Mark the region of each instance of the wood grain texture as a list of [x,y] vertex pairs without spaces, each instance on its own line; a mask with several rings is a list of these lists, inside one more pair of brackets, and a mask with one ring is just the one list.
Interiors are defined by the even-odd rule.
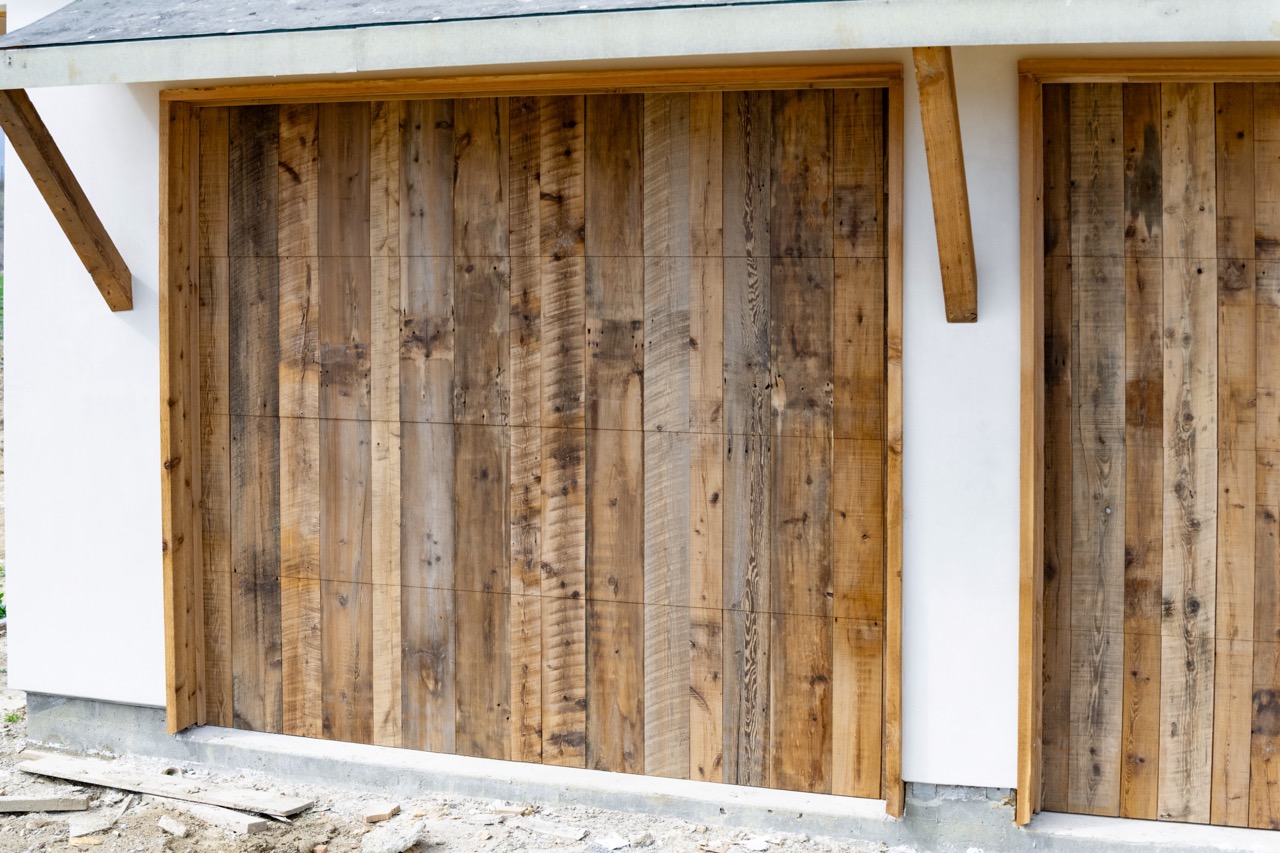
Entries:
[[585,105],[581,96],[543,98],[540,104],[541,124],[540,258],[543,287],[542,316],[543,533],[543,763],[572,766],[585,766],[587,713],[585,633],[586,629],[585,360],[585,222],[584,139]]
[[771,93],[727,93],[724,97],[724,220],[725,280],[724,284],[725,456],[724,600],[725,618],[724,781],[757,786],[767,784],[770,734],[770,670],[771,544],[769,481],[772,469],[770,309],[770,227],[772,100]]
[[541,346],[540,201],[541,124],[538,98],[527,97],[510,99],[509,230],[511,261],[509,336],[511,381],[510,498],[511,588],[512,592],[510,629],[512,759],[539,762],[542,756],[542,643],[541,546],[542,522]]
[[[1256,286],[1256,362],[1259,410],[1256,429],[1255,526],[1253,611],[1254,649],[1251,696],[1249,826],[1280,829],[1280,653],[1280,503],[1280,422],[1264,415],[1280,386],[1280,266],[1270,261],[1258,262]],[[1255,117],[1258,122],[1259,147],[1264,126],[1274,129],[1280,118],[1280,97],[1267,106],[1268,113],[1260,110],[1263,86],[1255,90]]]
[[1210,821],[1217,825],[1248,826],[1249,814],[1253,617],[1256,481],[1256,378],[1254,242],[1254,200],[1253,87],[1248,84],[1222,84],[1215,86],[1215,132],[1218,320],[1218,451],[1215,658],[1213,698],[1213,783],[1211,787]]
[[959,114],[950,47],[914,47],[913,54],[928,165],[947,322],[977,322],[977,278]]
[[1160,718],[1160,636],[1163,540],[1163,398],[1161,216],[1160,88],[1154,84],[1132,84],[1123,86],[1126,359],[1125,368],[1125,473],[1124,680],[1121,723],[1123,748],[1120,787],[1120,816],[1150,819],[1157,818]]
[[453,425],[455,337],[453,315],[453,225],[454,113],[452,101],[408,102],[403,107],[401,142],[401,224],[402,280],[400,361],[401,477],[402,710],[402,744],[415,748],[445,752],[454,752],[456,740],[455,666],[456,646],[453,591],[455,580]]
[[321,703],[322,691],[320,604],[320,451],[319,390],[320,384],[318,262],[318,110],[312,105],[291,105],[280,108],[280,145],[277,183],[279,277],[278,314],[280,445],[280,510],[281,632],[284,732],[314,738],[322,735]]
[[724,252],[723,227],[724,203],[724,101],[722,93],[698,93],[690,96],[689,131],[689,165],[690,253],[690,313],[691,477],[689,606],[690,610],[689,779],[723,782],[724,659],[723,568],[724,501]]
[[772,252],[770,341],[774,365],[773,543],[771,588],[773,593],[773,728],[771,784],[788,789],[803,784],[817,791],[830,791],[832,752],[832,628],[831,623],[832,571],[831,510],[834,268],[831,231],[821,226],[832,200],[830,92],[778,92],[773,99],[774,156],[771,219]]
[[1073,87],[1071,98],[1071,229],[1073,248],[1074,323],[1072,389],[1074,403],[1072,532],[1071,692],[1068,802],[1070,811],[1111,816],[1119,812],[1124,588],[1125,449],[1124,440],[1125,302],[1122,230],[1123,192],[1121,89],[1115,84]]
[[199,118],[199,361],[201,493],[201,567],[203,580],[205,718],[211,725],[230,726],[233,722],[231,593],[232,589],[231,559],[230,426],[228,231],[228,110],[215,108],[201,111]]
[[371,283],[369,217],[370,104],[331,104],[318,108],[318,235],[325,252],[318,263],[320,383],[319,392],[320,432],[320,555],[323,733],[333,739],[366,743],[372,741],[373,715],[372,652],[372,432],[370,420],[370,369],[369,364]]
[[229,126],[229,234],[231,470],[232,508],[231,540],[234,580],[232,610],[235,724],[240,727],[279,733],[282,723],[279,497],[278,289],[277,230],[278,109],[271,107],[248,107],[232,111]]
[[161,126],[162,227],[160,307],[161,463],[164,629],[166,680],[166,727],[170,734],[205,721],[202,557],[200,505],[201,465],[194,461],[201,437],[200,336],[197,254],[200,235],[197,208],[199,198],[198,159],[199,129],[195,112],[188,105],[175,105],[165,113]]
[[401,483],[400,365],[401,296],[401,181],[400,167],[402,104],[395,102],[377,102],[371,106],[370,153],[370,253],[371,284],[370,309],[370,410],[372,421],[372,540],[371,549],[373,588],[373,742],[380,745],[401,746],[403,653],[401,623],[401,546],[402,542]]
[[690,627],[686,608],[689,598],[691,456],[690,345],[690,250],[689,147],[690,96],[685,94],[651,94],[644,97],[644,412],[644,496],[645,710],[650,720],[670,720],[672,725],[650,725],[645,732],[645,769],[649,775],[684,777],[689,769]]
[[1217,292],[1212,261],[1216,230],[1214,179],[1214,130],[1212,86],[1205,84],[1166,84],[1162,87],[1164,220],[1164,321],[1166,326],[1164,392],[1165,475],[1162,689],[1159,816],[1204,823],[1210,819],[1210,776],[1203,772],[1212,763],[1215,603],[1215,551],[1217,535]]
[[1067,809],[1069,770],[1072,577],[1072,389],[1074,305],[1071,260],[1071,162],[1070,89],[1064,85],[1043,87],[1043,240],[1045,259],[1043,274],[1044,307],[1043,358],[1045,452],[1043,494],[1043,665],[1042,768],[1041,807],[1061,811]]
[[587,515],[587,767],[643,774],[646,769],[645,627],[646,621],[645,530],[644,346],[645,290],[642,232],[633,225],[644,220],[644,98],[624,95],[593,98],[586,104],[585,186],[599,188],[585,198],[587,271],[586,288],[586,341]]
[[455,353],[454,368],[455,562],[457,661],[457,750],[463,754],[502,759],[510,755],[507,716],[510,700],[510,676],[506,629],[509,603],[508,536],[507,415],[509,405],[507,323],[510,314],[507,205],[507,105],[504,100],[466,99],[455,102],[454,225],[453,229]]
[[[1254,118],[1253,136],[1254,146],[1254,237],[1253,252],[1257,260],[1280,261],[1280,83],[1257,83],[1253,88]],[[1259,417],[1264,416],[1260,401]]]
[[1015,825],[1027,825],[1042,801],[1042,738],[1044,671],[1044,625],[1045,436],[1045,392],[1044,217],[1043,194],[1045,189],[1044,138],[1045,113],[1042,87],[1024,74],[1019,76],[1019,181],[1021,210],[1020,255],[1022,282],[1020,297],[1020,525],[1018,714]]

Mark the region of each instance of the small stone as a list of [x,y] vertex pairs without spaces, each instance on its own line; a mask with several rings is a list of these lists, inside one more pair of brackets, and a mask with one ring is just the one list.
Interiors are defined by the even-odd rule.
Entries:
[[594,840],[596,844],[609,850],[620,850],[630,845],[627,839],[615,834],[611,833],[599,836],[593,836]]
[[328,853],[328,849],[329,849],[327,844],[318,844],[311,848],[311,853]]
[[646,831],[628,839],[628,845],[635,848],[651,846],[655,841],[654,837],[650,832]]
[[178,838],[185,838],[188,833],[188,828],[185,824],[166,815],[159,817],[158,824],[159,828],[171,835]]
[[360,850],[364,853],[402,853],[412,849],[416,845],[426,846],[427,836],[425,821],[409,824],[402,823],[373,828],[361,839]]
[[736,842],[746,849],[755,853],[760,853],[769,849],[770,844],[767,840],[757,837],[753,837],[742,841]]
[[708,832],[708,827],[705,825],[696,825],[693,831],[700,834]]

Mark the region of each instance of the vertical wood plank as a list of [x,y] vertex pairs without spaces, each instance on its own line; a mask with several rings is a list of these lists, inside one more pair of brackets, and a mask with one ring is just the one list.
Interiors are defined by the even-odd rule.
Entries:
[[1161,213],[1160,87],[1152,83],[1123,86],[1123,117],[1125,180],[1125,316],[1126,338],[1125,391],[1125,471],[1124,680],[1121,728],[1123,746],[1120,797],[1120,816],[1153,819],[1157,817],[1160,704],[1160,628],[1163,540],[1163,405]]
[[456,740],[454,586],[455,582],[453,380],[454,369],[453,274],[454,108],[450,99],[404,103],[401,140],[401,249],[402,255],[400,365],[401,483],[402,741],[405,746],[439,752],[454,752]]
[[371,254],[370,383],[372,430],[372,538],[371,549],[373,589],[373,743],[395,747],[401,744],[402,695],[401,576],[401,528],[400,323],[401,318],[400,167],[402,104],[398,102],[376,102],[371,107],[370,156],[370,248]]
[[1072,386],[1074,307],[1071,258],[1071,87],[1064,85],[1043,86],[1043,150],[1044,332],[1044,417],[1045,439],[1043,593],[1042,808],[1064,812],[1068,808],[1071,666],[1072,582]]
[[832,488],[834,626],[833,643],[833,793],[867,797],[880,796],[883,680],[884,555],[885,281],[883,216],[884,182],[884,94],[882,90],[845,90],[834,93],[832,169],[835,204],[835,286],[833,299],[834,441]]
[[725,406],[724,575],[725,617],[724,782],[758,786],[767,784],[770,735],[770,680],[771,539],[769,477],[772,469],[770,311],[770,229],[772,93],[728,93],[724,94]]
[[1211,84],[1163,84],[1162,93],[1163,130],[1164,268],[1165,371],[1164,376],[1165,490],[1163,584],[1162,695],[1159,812],[1161,818],[1197,822],[1209,821],[1211,777],[1203,771],[1212,765],[1215,602],[1215,547],[1217,536],[1217,288],[1213,286],[1216,235],[1213,94]]
[[[1256,491],[1253,611],[1254,645],[1251,700],[1250,795],[1250,827],[1280,829],[1280,638],[1280,432],[1280,420],[1263,416],[1280,391],[1280,266],[1270,260],[1258,262],[1256,286],[1256,368],[1259,409],[1256,430]],[[1265,86],[1255,87],[1255,116],[1258,144],[1257,156],[1261,173],[1262,135],[1280,126],[1280,88],[1263,95]]]
[[645,730],[645,770],[649,775],[683,777],[689,772],[689,743],[690,629],[688,620],[690,539],[690,307],[689,94],[649,94],[644,97],[644,406],[644,491],[645,713],[652,723]]
[[1254,165],[1255,177],[1254,252],[1257,260],[1280,261],[1280,83],[1256,83],[1253,87],[1254,111]]
[[279,164],[277,177],[279,237],[279,290],[278,307],[280,446],[281,649],[282,653],[283,729],[286,734],[322,737],[321,597],[319,574],[320,551],[319,462],[320,445],[319,396],[320,392],[318,270],[318,111],[314,105],[296,104],[281,106]]
[[830,793],[832,756],[832,637],[831,446],[833,373],[832,324],[834,280],[833,233],[825,217],[832,204],[831,143],[831,92],[775,92],[773,102],[773,188],[771,206],[772,292],[770,341],[775,365],[773,397],[775,439],[771,485],[774,492],[772,569],[773,613],[771,786]]
[[161,397],[162,512],[166,694],[166,727],[170,734],[205,721],[202,578],[202,522],[200,517],[201,471],[195,460],[201,436],[199,269],[199,128],[197,114],[188,104],[171,105],[161,123],[161,226],[160,287]]
[[1255,229],[1253,84],[1219,84],[1215,86],[1218,331],[1218,469],[1216,583],[1213,756],[1210,819],[1215,824],[1247,826],[1249,818],[1250,750],[1255,529],[1256,448],[1255,287],[1253,258]]
[[540,198],[543,356],[542,360],[543,488],[543,763],[581,767],[586,762],[586,583],[585,406],[585,265],[584,100],[576,95],[541,98],[540,108],[542,127]]
[[511,381],[510,423],[511,609],[510,626],[512,759],[540,763],[542,756],[542,655],[541,546],[542,519],[541,352],[540,202],[541,124],[538,98],[526,97],[510,99],[509,234],[511,265],[509,333]]
[[229,236],[231,465],[232,511],[232,568],[235,575],[232,608],[235,726],[261,731],[280,732],[282,720],[279,494],[278,302],[277,219],[278,109],[274,107],[241,107],[231,111],[229,130]]
[[1073,86],[1071,97],[1071,222],[1075,327],[1073,345],[1073,405],[1072,600],[1069,809],[1078,813],[1114,815],[1119,811],[1123,645],[1125,472],[1124,429],[1125,312],[1124,308],[1122,94],[1118,84]]
[[492,758],[509,757],[510,663],[507,644],[509,577],[507,442],[507,414],[509,407],[507,324],[510,311],[507,204],[506,99],[460,99],[455,102],[454,303],[456,337],[454,369],[455,495],[457,686],[457,749],[460,753]]
[[318,227],[320,258],[318,268],[320,365],[320,549],[323,731],[327,738],[369,744],[373,734],[372,635],[372,433],[370,415],[371,272],[370,267],[370,104],[321,104],[318,109]]
[[723,782],[724,719],[723,672],[725,661],[723,599],[724,372],[723,151],[723,94],[697,93],[690,95],[689,184],[691,269],[690,324],[691,353],[690,376],[692,446],[691,450],[690,621],[690,728],[689,779]]
[[230,467],[228,233],[228,109],[208,107],[199,112],[199,243],[200,431],[202,531],[201,538],[204,608],[205,715],[210,724],[226,727],[233,723],[230,528]]
[[[637,773],[645,772],[645,457],[643,406],[645,289],[642,226],[644,219],[644,97],[639,95],[597,96],[586,101],[585,182],[590,191],[585,198],[587,273],[586,287],[587,571],[587,767]],[[653,724],[660,729],[668,724],[659,717]]]

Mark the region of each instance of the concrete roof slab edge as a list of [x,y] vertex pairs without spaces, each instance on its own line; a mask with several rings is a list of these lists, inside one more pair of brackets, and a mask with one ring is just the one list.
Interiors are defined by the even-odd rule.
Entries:
[[398,76],[545,70],[779,62],[788,55],[827,55],[848,60],[851,52],[924,45],[1111,44],[1253,42],[1268,53],[1280,37],[1280,0],[1224,5],[1214,0],[1041,0],[860,0],[841,2],[666,9],[215,36],[0,50],[0,88],[30,88],[90,84],[162,82],[185,85],[216,81]]

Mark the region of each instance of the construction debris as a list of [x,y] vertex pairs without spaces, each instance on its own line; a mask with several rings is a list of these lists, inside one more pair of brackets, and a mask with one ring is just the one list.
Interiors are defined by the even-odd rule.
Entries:
[[289,817],[310,808],[314,801],[248,789],[230,788],[206,788],[182,778],[158,774],[144,774],[126,767],[115,767],[109,761],[64,757],[47,757],[18,764],[18,769],[24,772],[106,787],[201,803],[276,817]]
[[128,796],[119,807],[99,809],[91,812],[76,813],[69,820],[69,836],[73,838],[90,836],[110,830],[124,814],[133,803],[133,796]]
[[362,819],[364,823],[369,824],[381,822],[389,819],[400,813],[400,808],[399,804],[386,802],[376,803],[371,805],[362,812]]
[[580,841],[588,834],[586,829],[559,824],[532,817],[521,817],[508,821],[508,825],[520,828],[532,832],[567,841]]
[[389,825],[373,829],[361,839],[361,853],[403,853],[418,846],[425,849],[427,845],[427,821],[420,821],[415,823],[407,824]]
[[265,831],[275,824],[271,819],[214,806],[182,801],[170,801],[177,807],[181,808],[189,814],[209,825],[228,830],[237,835],[247,835]]
[[89,797],[84,795],[72,796],[52,796],[48,797],[11,795],[9,796],[0,796],[0,813],[61,812],[87,810],[89,801]]
[[158,826],[167,833],[178,838],[185,838],[188,833],[188,827],[184,824],[166,815],[162,815],[158,821]]

